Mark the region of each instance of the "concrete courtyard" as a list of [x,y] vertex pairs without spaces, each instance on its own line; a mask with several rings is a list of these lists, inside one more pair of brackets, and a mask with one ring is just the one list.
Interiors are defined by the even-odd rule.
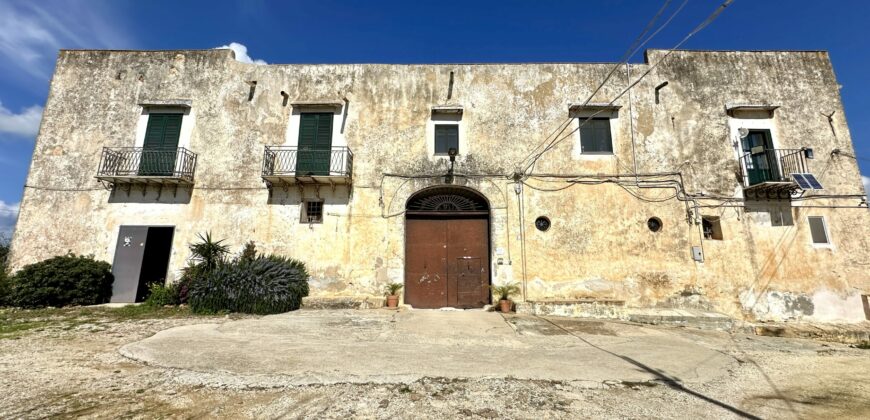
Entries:
[[766,337],[750,334],[583,319],[513,315],[479,311],[389,310],[303,310],[275,316],[198,317],[174,309],[172,317],[110,318],[99,313],[50,322],[24,333],[0,338],[0,418],[65,417],[110,418],[573,418],[868,418],[870,352],[846,345],[802,339]]
[[422,310],[398,311],[304,311],[226,323],[184,326],[162,331],[144,340],[123,346],[119,352],[129,358],[157,366],[188,369],[206,373],[231,372],[237,379],[253,385],[300,385],[346,383],[406,383],[429,377],[460,379],[507,377],[536,380],[586,382],[593,385],[605,382],[640,382],[656,380],[690,383],[705,383],[722,376],[738,361],[714,348],[720,343],[640,326],[553,317],[515,316],[478,310],[458,311]]

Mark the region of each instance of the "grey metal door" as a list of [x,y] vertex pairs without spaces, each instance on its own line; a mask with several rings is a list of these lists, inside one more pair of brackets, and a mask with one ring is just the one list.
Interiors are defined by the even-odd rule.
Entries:
[[145,253],[148,226],[121,226],[119,232],[112,269],[114,277],[113,290],[111,302],[118,303],[135,302],[139,286],[141,269]]

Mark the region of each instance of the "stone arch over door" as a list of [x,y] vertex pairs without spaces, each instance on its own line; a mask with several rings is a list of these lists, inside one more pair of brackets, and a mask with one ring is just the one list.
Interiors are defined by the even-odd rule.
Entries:
[[484,196],[471,188],[454,186],[435,186],[418,191],[407,200],[405,212],[405,302],[416,308],[439,308],[443,307],[478,308],[490,303],[489,285],[490,281],[490,204]]

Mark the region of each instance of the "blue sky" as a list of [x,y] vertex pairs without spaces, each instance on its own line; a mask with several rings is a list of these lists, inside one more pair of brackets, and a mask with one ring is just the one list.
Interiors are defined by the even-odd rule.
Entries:
[[[0,233],[10,231],[14,221],[58,48],[132,49],[206,49],[236,43],[247,47],[247,58],[272,63],[348,63],[371,62],[402,63],[562,61],[617,61],[665,0],[557,1],[447,1],[429,2],[399,1],[240,1],[96,0],[36,1],[0,0],[0,171]],[[692,49],[774,49],[829,50],[840,83],[848,120],[863,173],[870,176],[870,84],[865,80],[870,63],[870,2],[862,0],[830,2],[803,0],[781,1],[737,0],[712,24],[683,46]],[[670,48],[717,7],[721,0],[689,0],[678,16],[647,45],[651,48]],[[671,11],[684,0],[671,0]],[[640,53],[632,61],[643,61]]]

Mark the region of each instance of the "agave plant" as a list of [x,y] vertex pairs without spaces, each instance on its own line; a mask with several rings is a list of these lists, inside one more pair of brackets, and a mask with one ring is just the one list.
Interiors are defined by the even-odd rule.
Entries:
[[390,283],[384,286],[385,294],[389,296],[394,296],[398,295],[398,292],[403,288],[403,284],[399,283]]
[[262,314],[270,314],[291,311],[299,308],[303,297],[309,294],[308,274],[303,263],[296,260],[271,255],[257,257],[251,260],[222,262],[213,269],[192,282],[188,294],[188,301],[193,311],[197,313],[236,312]]
[[491,285],[490,288],[494,296],[498,296],[500,300],[508,300],[511,295],[517,295],[520,291],[520,287],[515,283],[506,283],[502,285]]

